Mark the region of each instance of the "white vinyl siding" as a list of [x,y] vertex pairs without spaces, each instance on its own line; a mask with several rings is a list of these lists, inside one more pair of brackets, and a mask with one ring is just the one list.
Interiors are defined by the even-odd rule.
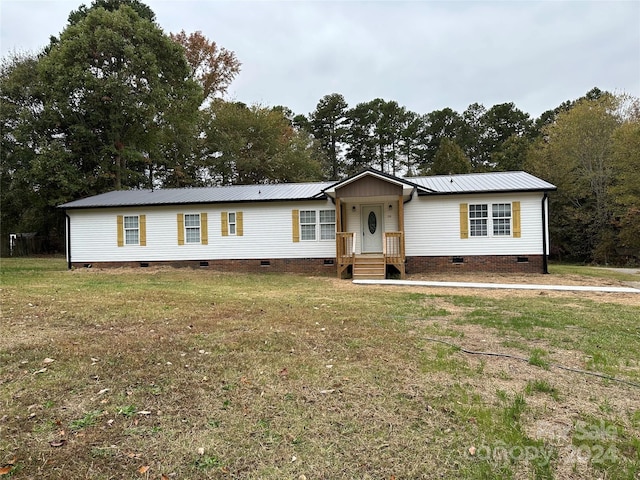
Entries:
[[[138,213],[141,208],[121,209],[104,208],[68,210],[71,221],[70,230],[73,262],[105,262],[190,260],[243,259],[297,258],[335,258],[335,241],[309,241],[294,243],[291,234],[292,209],[299,207],[305,210],[325,210],[333,207],[330,200],[299,202],[272,202],[213,205],[203,205],[199,207],[201,218],[201,242],[205,240],[203,213],[208,213],[209,231],[207,244],[187,243],[185,234],[185,246],[178,245],[176,229],[178,215],[195,213],[178,206],[147,207],[146,212],[146,249],[118,248],[115,217],[119,215],[131,215],[134,210]],[[222,237],[221,212],[236,212],[236,237]],[[245,225],[241,236],[241,224]]]
[[[405,204],[405,243],[407,256],[455,256],[478,255],[533,255],[542,253],[542,231],[541,202],[543,193],[534,193],[516,194],[450,195],[420,196]],[[460,211],[461,204],[473,205],[484,204],[490,206],[494,204],[510,204],[514,215],[516,202],[519,206],[520,237],[515,233],[513,217],[511,221],[511,235],[492,235],[493,231],[492,216],[488,217],[489,235],[473,237],[469,231],[469,238],[461,238]]]

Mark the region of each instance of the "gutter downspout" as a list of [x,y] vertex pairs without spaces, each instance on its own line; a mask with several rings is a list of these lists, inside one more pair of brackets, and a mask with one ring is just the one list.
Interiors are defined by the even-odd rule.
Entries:
[[67,237],[66,241],[67,267],[70,271],[72,269],[71,252],[71,220],[68,214],[65,211],[66,223],[66,229]]
[[542,235],[543,257],[543,274],[548,274],[548,263],[547,252],[548,248],[547,243],[547,238],[548,234],[547,227],[547,213],[548,197],[548,193],[544,192],[541,204],[542,214]]

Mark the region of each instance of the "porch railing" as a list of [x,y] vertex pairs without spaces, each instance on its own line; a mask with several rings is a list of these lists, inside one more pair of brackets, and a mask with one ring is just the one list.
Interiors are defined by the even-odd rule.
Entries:
[[404,238],[403,232],[398,231],[394,232],[384,232],[383,241],[383,256],[384,254],[386,264],[394,265],[400,272],[402,278],[404,278],[405,251]]
[[338,277],[341,277],[342,274],[349,266],[353,265],[355,254],[355,232],[336,232],[336,257],[338,265]]

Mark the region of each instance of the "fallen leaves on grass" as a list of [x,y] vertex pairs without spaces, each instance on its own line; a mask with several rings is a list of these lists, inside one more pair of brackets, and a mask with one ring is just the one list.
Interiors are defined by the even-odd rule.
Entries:
[[138,473],[142,475],[146,473],[149,469],[151,467],[147,466],[142,466],[138,468]]
[[65,445],[66,441],[65,439],[61,439],[57,440],[53,440],[49,442],[49,445],[52,447],[57,448],[61,447]]

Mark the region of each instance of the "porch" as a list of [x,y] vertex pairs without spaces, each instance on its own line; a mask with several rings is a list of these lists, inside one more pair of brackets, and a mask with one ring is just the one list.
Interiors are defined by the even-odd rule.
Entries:
[[404,236],[403,232],[397,231],[383,232],[383,253],[362,253],[356,254],[355,232],[336,232],[337,272],[338,278],[342,278],[350,268],[353,279],[386,279],[388,266],[394,267],[398,272],[401,279],[405,279],[405,257]]

